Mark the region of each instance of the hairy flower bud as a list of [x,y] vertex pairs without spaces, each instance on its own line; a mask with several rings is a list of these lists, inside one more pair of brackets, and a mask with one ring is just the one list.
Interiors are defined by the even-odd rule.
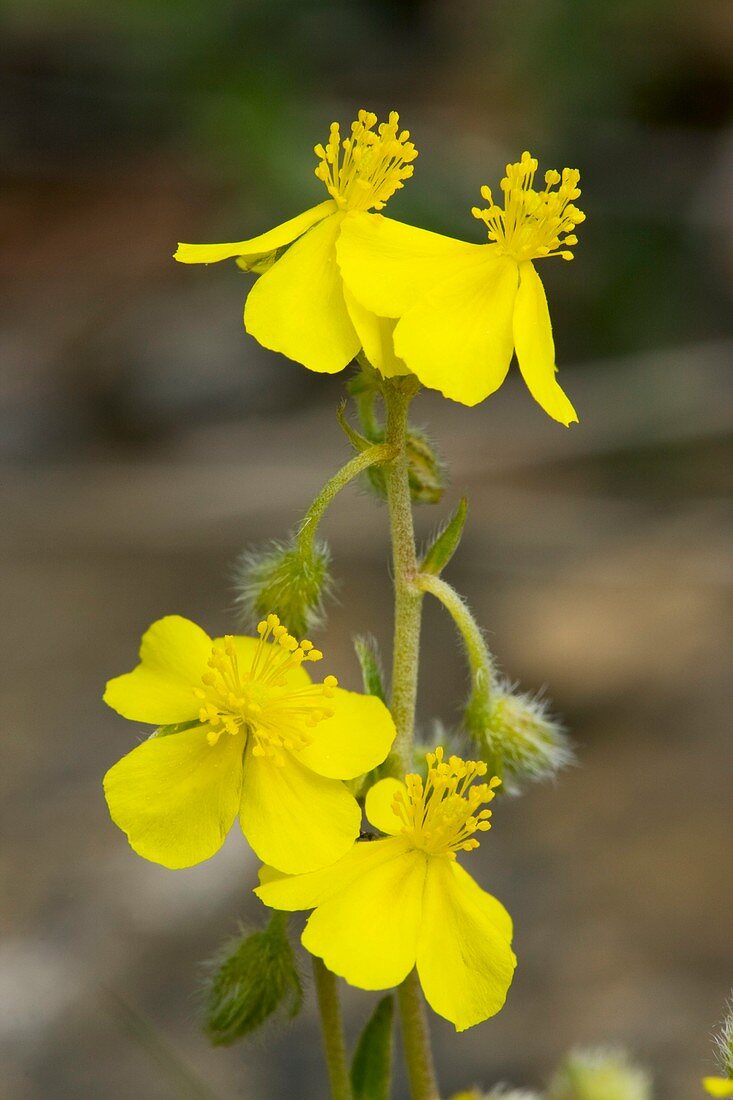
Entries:
[[241,934],[224,946],[218,958],[213,961],[211,974],[207,983],[203,1027],[213,1045],[229,1045],[255,1031],[280,1008],[288,1018],[296,1017],[302,1006],[303,992],[287,930],[287,914],[274,912],[268,925],[262,930]]
[[[411,497],[414,504],[438,504],[442,498],[445,486],[445,465],[423,431],[409,425],[407,432],[406,447],[408,463],[408,475]],[[378,466],[372,466],[366,472],[370,485],[377,495],[383,498],[387,495],[383,470]]]
[[481,748],[481,753],[491,772],[503,779],[503,789],[508,793],[519,793],[522,783],[552,778],[573,760],[573,753],[561,724],[550,717],[545,700],[518,692],[509,684],[500,682],[488,692],[474,690],[468,702],[464,716],[465,727]]
[[547,1100],[651,1100],[651,1084],[648,1074],[631,1063],[624,1051],[604,1050],[572,1052],[568,1055],[551,1082]]
[[246,623],[274,612],[287,624],[290,631],[298,637],[321,625],[324,617],[323,601],[333,585],[329,572],[330,554],[325,543],[314,541],[307,547],[301,547],[295,538],[287,542],[272,541],[262,549],[245,551],[240,558],[235,571],[236,602]]
[[733,1080],[733,993],[728,1005],[726,1014],[720,1026],[719,1032],[716,1036],[716,1044],[720,1065],[727,1077]]
[[703,1078],[702,1085],[708,1095],[715,1097],[733,1097],[733,995],[727,1007],[726,1014],[715,1037],[717,1060],[723,1076],[708,1076]]

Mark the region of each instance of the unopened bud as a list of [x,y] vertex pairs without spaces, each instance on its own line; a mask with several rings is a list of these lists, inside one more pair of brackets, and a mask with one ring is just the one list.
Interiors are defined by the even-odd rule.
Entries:
[[515,691],[510,684],[499,683],[486,695],[480,691],[474,691],[468,702],[464,717],[464,726],[481,748],[481,755],[487,764],[490,773],[499,776],[503,782],[503,791],[512,794],[519,793],[524,783],[542,781],[552,778],[573,760],[573,753],[561,723],[552,718],[543,699]]
[[648,1074],[643,1070],[633,1065],[623,1051],[598,1050],[594,1051],[577,1051],[569,1054],[552,1080],[547,1096],[549,1100],[651,1100],[651,1083]]
[[224,946],[218,958],[213,961],[207,985],[203,1027],[213,1045],[229,1045],[255,1031],[279,1009],[287,1018],[293,1018],[302,1008],[303,992],[287,930],[287,914],[273,913],[268,925],[262,930],[242,934]]
[[[442,498],[445,486],[445,466],[425,434],[419,429],[409,426],[407,430],[406,448],[408,463],[408,477],[412,502],[418,504],[438,504]],[[384,470],[377,466],[368,468],[367,475],[371,487],[382,498],[386,496]]]
[[274,541],[262,549],[246,551],[240,558],[235,573],[236,602],[246,625],[274,611],[298,638],[323,623],[323,599],[330,591],[332,583],[329,572],[330,554],[325,543],[315,542],[303,550],[294,539],[286,543]]
[[703,1085],[708,1095],[715,1097],[733,1097],[733,994],[729,1003],[726,1007],[726,1014],[715,1036],[715,1043],[717,1060],[723,1076],[711,1076],[703,1079]]

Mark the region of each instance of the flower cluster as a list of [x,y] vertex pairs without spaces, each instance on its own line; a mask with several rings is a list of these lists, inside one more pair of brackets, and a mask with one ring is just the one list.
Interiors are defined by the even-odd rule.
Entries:
[[[173,614],[155,621],[142,638],[139,665],[107,683],[104,700],[124,718],[153,727],[145,739],[107,771],[103,785],[111,816],[139,855],[172,869],[195,865],[217,853],[236,820],[262,865],[255,894],[274,912],[267,930],[242,934],[221,956],[208,1001],[206,1027],[214,1042],[227,1043],[250,1032],[280,1007],[297,1012],[302,991],[282,912],[312,910],[301,937],[318,974],[338,975],[362,990],[387,990],[405,983],[461,1032],[501,1010],[515,972],[512,919],[499,901],[481,888],[461,864],[491,827],[491,805],[502,783],[552,774],[568,759],[561,733],[538,705],[495,687],[490,656],[463,601],[439,576],[459,545],[466,514],[465,500],[419,562],[412,527],[411,501],[439,503],[443,490],[441,465],[423,433],[408,422],[408,405],[422,384],[471,407],[501,387],[515,353],[528,390],[549,416],[567,426],[578,417],[558,381],[548,303],[534,263],[552,256],[571,260],[582,215],[577,170],[547,171],[539,182],[537,161],[527,152],[505,169],[500,202],[483,186],[484,208],[472,210],[486,230],[486,241],[464,242],[387,218],[381,211],[412,175],[418,151],[394,111],[384,123],[363,109],[345,135],[335,121],[324,144],[315,145],[316,175],[329,197],[262,234],[228,244],[179,244],[175,258],[184,265],[232,260],[256,278],[245,299],[244,326],[260,344],[320,373],[335,373],[358,361],[362,388],[351,387],[364,435],[338,414],[357,455],[330,479],[289,541],[246,555],[239,570],[240,609],[261,618],[252,634],[212,637],[188,619]],[[386,704],[377,657],[361,643],[366,692],[344,691],[334,675],[311,676],[324,654],[302,633],[322,624],[322,596],[329,591],[329,553],[315,535],[321,516],[336,494],[360,473],[389,500],[397,588],[413,619],[395,632],[391,711]],[[412,773],[420,606],[425,594],[436,595],[462,622],[477,703],[465,725],[485,759],[470,761],[436,746]],[[362,812],[379,836],[362,829]],[[384,403],[384,426],[372,401]]]
[[206,245],[180,244],[174,258],[184,263],[210,263],[234,257],[241,268],[262,274],[248,295],[244,316],[245,329],[262,344],[318,372],[332,373],[344,369],[361,350],[384,378],[413,373],[425,385],[471,407],[499,389],[507,374],[514,351],[529,391],[550,417],[566,425],[578,419],[573,407],[556,380],[555,350],[545,292],[532,262],[556,255],[571,260],[577,240],[575,231],[586,215],[574,204],[581,194],[577,169],[547,170],[541,191],[534,186],[539,162],[525,151],[518,162],[507,165],[501,184],[504,206],[497,205],[488,186],[480,190],[489,207],[471,211],[487,227],[487,244],[467,243],[386,218],[378,212],[411,175],[417,152],[408,131],[399,132],[399,117],[395,111],[375,131],[376,115],[361,110],[348,138],[342,140],[338,124],[333,122],[327,144],[314,147],[319,161],[315,173],[332,197],[260,236],[230,244]]

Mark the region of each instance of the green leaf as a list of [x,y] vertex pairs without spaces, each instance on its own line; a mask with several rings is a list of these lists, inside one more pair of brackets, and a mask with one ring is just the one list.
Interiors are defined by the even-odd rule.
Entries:
[[390,1091],[393,1036],[394,999],[391,994],[382,998],[377,1004],[359,1039],[353,1058],[351,1070],[351,1078],[354,1100],[389,1100]]
[[383,684],[383,674],[380,657],[376,640],[370,636],[356,636],[354,640],[354,647],[360,664],[365,692],[378,698],[386,704],[386,696]]
[[435,575],[439,575],[448,564],[460,543],[467,515],[467,499],[462,497],[454,514],[437,536],[425,554],[420,568],[421,572]]

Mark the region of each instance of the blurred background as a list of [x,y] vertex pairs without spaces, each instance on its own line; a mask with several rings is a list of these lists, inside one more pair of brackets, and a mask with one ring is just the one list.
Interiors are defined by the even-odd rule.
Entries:
[[[578,5],[571,0],[299,0],[105,0],[4,0],[0,62],[3,279],[0,388],[3,738],[0,802],[2,901],[0,959],[1,1095],[8,1100],[158,1100],[199,1095],[183,1064],[221,1099],[326,1096],[313,1003],[294,1024],[228,1050],[213,1051],[198,1031],[200,964],[237,925],[264,915],[250,891],[256,862],[236,834],[217,858],[191,871],[171,873],[135,857],[106,815],[100,776],[136,742],[136,731],[101,705],[103,681],[133,666],[141,630],[163,613],[182,612],[216,634],[233,624],[231,565],[243,546],[286,533],[348,450],[333,415],[344,377],[322,378],[263,350],[242,331],[241,310],[249,280],[232,265],[180,268],[170,258],[177,241],[241,240],[322,200],[312,149],[334,118],[348,124],[358,108],[399,109],[420,150],[414,178],[390,204],[390,215],[479,241],[470,205],[526,147],[547,167],[579,166],[586,213],[575,263],[544,267],[563,381],[582,422],[567,432],[542,415],[516,377],[477,410],[421,395],[414,416],[432,427],[452,472],[443,504],[418,514],[424,537],[466,491],[471,503],[469,529],[449,576],[475,606],[505,671],[529,690],[546,686],[576,741],[580,763],[556,784],[502,805],[472,870],[515,914],[520,968],[504,1012],[461,1037],[432,1019],[444,1092],[476,1082],[540,1086],[568,1046],[622,1043],[655,1071],[657,1100],[691,1100],[711,1062],[709,1034],[733,982],[732,767],[729,697],[733,262],[733,5],[727,0],[626,0]],[[340,499],[325,523],[341,588],[322,643],[330,667],[348,687],[359,684],[350,635],[370,631],[389,649],[390,597],[384,509],[353,490]],[[427,607],[420,723],[453,722],[466,680],[449,621]],[[347,996],[348,1034],[356,1035],[373,998]]]

